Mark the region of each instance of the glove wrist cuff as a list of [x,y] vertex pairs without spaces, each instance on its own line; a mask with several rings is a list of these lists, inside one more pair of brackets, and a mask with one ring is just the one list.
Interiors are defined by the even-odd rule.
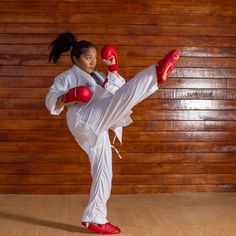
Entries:
[[118,71],[118,67],[119,69],[118,64],[112,64],[114,65],[109,65],[108,68],[110,72]]

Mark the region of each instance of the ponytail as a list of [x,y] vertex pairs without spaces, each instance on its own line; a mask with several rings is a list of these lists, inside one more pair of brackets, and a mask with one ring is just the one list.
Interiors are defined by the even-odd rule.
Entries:
[[77,58],[79,58],[88,48],[95,47],[91,42],[83,40],[79,41],[76,41],[76,39],[73,33],[69,32],[64,32],[66,33],[62,33],[50,44],[51,50],[51,51],[49,55],[49,62],[57,64],[58,61],[62,53],[67,51],[71,49],[72,47],[71,54],[71,59],[73,64],[75,64],[74,57]]
[[69,32],[64,32],[66,33],[62,33],[50,44],[51,50],[51,51],[49,55],[49,62],[54,63],[56,64],[58,61],[62,53],[68,51],[76,42],[76,40],[74,34]]

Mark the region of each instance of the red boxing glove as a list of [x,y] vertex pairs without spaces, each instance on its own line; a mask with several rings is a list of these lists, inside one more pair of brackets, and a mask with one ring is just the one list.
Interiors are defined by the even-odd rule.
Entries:
[[117,51],[115,47],[116,46],[110,45],[105,45],[101,50],[101,56],[103,60],[109,60],[111,56],[114,56],[115,58],[115,64],[109,65],[108,67],[109,71],[113,72],[114,71],[118,71],[119,68],[118,63],[118,58]]
[[63,95],[62,100],[65,103],[77,102],[81,101],[83,102],[87,102],[91,99],[92,95],[92,93],[89,87],[87,86],[81,86],[77,87],[70,89],[67,93]]

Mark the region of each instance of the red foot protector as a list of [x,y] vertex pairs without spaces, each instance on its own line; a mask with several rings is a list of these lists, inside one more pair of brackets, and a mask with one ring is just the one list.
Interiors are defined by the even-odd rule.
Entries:
[[174,49],[166,55],[163,59],[158,62],[158,66],[156,68],[157,73],[158,83],[162,84],[163,83],[166,81],[169,75],[172,71],[174,68],[176,64],[176,60],[180,59],[179,58],[179,54],[178,49]]
[[104,224],[97,224],[90,222],[82,222],[82,225],[86,227],[88,230],[93,231],[97,233],[104,234],[117,234],[121,232],[120,228],[119,227],[112,224],[113,223],[108,222]]

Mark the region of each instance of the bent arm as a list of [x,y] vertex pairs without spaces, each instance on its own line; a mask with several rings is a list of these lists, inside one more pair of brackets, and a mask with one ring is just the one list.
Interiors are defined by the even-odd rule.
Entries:
[[107,90],[113,94],[121,87],[125,84],[125,80],[120,74],[116,72],[117,73],[112,72],[108,72],[107,78],[107,82],[104,87]]
[[45,101],[47,109],[49,110],[52,115],[58,115],[64,110],[65,104],[62,100],[62,96],[68,91],[68,84],[66,78],[60,77],[56,77],[53,84],[50,88]]

